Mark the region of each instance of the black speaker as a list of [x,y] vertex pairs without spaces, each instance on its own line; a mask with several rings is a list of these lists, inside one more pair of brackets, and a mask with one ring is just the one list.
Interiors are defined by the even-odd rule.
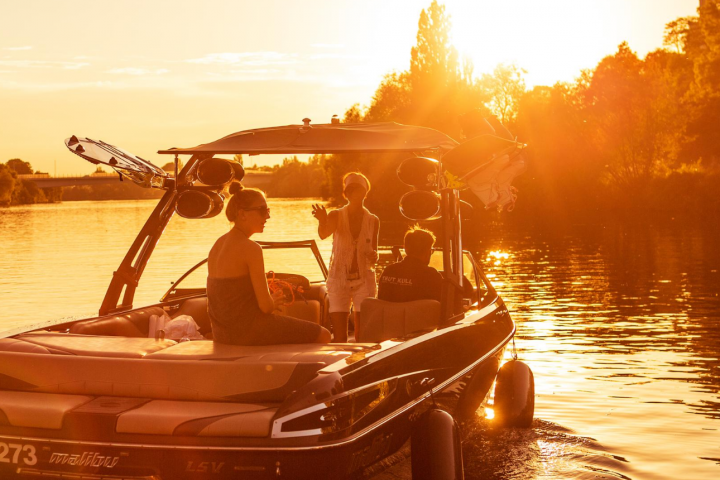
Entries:
[[241,164],[227,160],[218,158],[209,158],[200,161],[197,168],[196,175],[197,179],[206,186],[221,187],[228,184],[234,180],[240,181],[244,175],[244,170]]
[[438,188],[439,162],[433,159],[422,157],[414,157],[405,160],[400,164],[396,172],[399,179],[406,184],[420,190],[433,190]]
[[224,199],[219,193],[208,190],[203,190],[190,189],[179,192],[175,210],[182,217],[192,219],[211,218],[217,215],[222,211],[224,203]]
[[426,220],[432,220],[440,218],[441,214],[440,196],[436,193],[431,191],[414,190],[403,195],[400,200],[400,211],[402,215],[411,220],[419,221]]

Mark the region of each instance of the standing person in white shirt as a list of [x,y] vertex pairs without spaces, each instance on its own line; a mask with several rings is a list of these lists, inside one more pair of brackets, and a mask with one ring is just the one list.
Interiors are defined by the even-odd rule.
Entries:
[[360,312],[362,301],[369,297],[375,297],[377,290],[375,267],[378,257],[377,251],[379,227],[379,219],[364,206],[364,201],[370,189],[370,182],[361,172],[350,172],[343,177],[343,195],[349,203],[341,208],[328,213],[323,206],[313,205],[312,215],[319,221],[318,234],[322,240],[333,234],[333,246],[327,283],[330,317],[333,327],[333,341],[341,343],[347,342],[348,323],[351,303],[356,319]]

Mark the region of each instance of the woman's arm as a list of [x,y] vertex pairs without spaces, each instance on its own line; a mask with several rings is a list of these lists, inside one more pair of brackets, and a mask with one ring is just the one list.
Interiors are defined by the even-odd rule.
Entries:
[[380,222],[378,217],[374,217],[374,228],[372,240],[372,247],[375,252],[377,252],[378,246],[379,230]]
[[379,225],[379,220],[376,216],[373,219],[373,230],[371,243],[372,249],[367,252],[367,261],[374,267],[377,263],[379,258],[378,249]]
[[325,239],[334,233],[337,227],[338,219],[338,214],[337,209],[327,213],[324,206],[317,205],[313,205],[313,214],[319,222],[318,227],[318,234],[321,239]]
[[281,299],[275,299],[270,293],[267,282],[264,266],[264,262],[262,249],[256,242],[250,242],[248,254],[248,268],[251,281],[256,298],[260,309],[265,313],[271,313],[279,306],[276,302],[281,303]]

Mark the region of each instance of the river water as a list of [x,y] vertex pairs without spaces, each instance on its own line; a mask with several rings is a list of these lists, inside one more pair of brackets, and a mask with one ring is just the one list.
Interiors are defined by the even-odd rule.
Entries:
[[[478,411],[478,418],[463,426],[469,433],[464,448],[466,479],[625,479],[720,479],[720,237],[715,226],[670,225],[578,225],[561,228],[527,228],[494,223],[474,234],[467,248],[476,252],[487,273],[507,303],[518,326],[517,345],[519,356],[533,368],[536,380],[536,418],[532,429],[493,430],[489,411]],[[0,331],[70,316],[76,317],[95,314],[111,277],[156,201],[72,202],[0,209],[0,306]],[[176,216],[167,228],[145,272],[136,296],[135,306],[155,302],[185,270],[205,257],[215,239],[229,228],[223,215],[211,219],[188,221]],[[294,240],[316,238],[309,200],[270,200],[272,217],[259,240]],[[383,478],[409,478],[408,462],[402,462],[383,474]],[[327,240],[317,242],[327,261],[331,244]],[[400,240],[381,233],[383,243],[396,243]],[[390,225],[382,232],[398,232],[403,229]]]

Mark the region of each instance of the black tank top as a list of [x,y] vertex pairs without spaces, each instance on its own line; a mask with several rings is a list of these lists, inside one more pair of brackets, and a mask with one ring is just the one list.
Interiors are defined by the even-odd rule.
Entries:
[[213,330],[213,338],[222,343],[242,343],[245,338],[256,322],[266,316],[259,307],[255,293],[249,275],[238,277],[216,278],[208,277],[207,282],[208,311]]

